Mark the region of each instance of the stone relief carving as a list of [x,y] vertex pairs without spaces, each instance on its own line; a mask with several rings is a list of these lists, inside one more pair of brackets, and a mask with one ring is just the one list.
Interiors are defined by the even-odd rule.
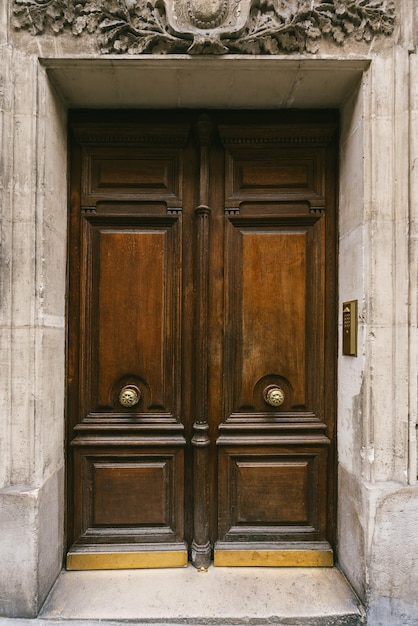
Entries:
[[142,0],[14,0],[13,6],[14,24],[16,28],[29,30],[32,34],[71,32],[75,37],[84,33],[97,34],[101,53],[106,54],[128,53],[133,55],[160,53],[223,54],[229,53],[248,54],[315,53],[321,39],[328,39],[341,46],[349,37],[359,41],[369,41],[377,34],[389,35],[393,32],[395,16],[395,2],[387,0]]

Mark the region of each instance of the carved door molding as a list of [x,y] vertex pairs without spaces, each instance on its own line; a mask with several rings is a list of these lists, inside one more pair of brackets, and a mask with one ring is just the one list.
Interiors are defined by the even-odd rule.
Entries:
[[331,565],[333,561],[335,490],[335,352],[336,331],[335,202],[337,116],[330,112],[296,114],[291,112],[140,112],[71,114],[71,176],[68,386],[68,569],[181,566],[190,558],[197,568],[207,568],[214,556],[215,565]]

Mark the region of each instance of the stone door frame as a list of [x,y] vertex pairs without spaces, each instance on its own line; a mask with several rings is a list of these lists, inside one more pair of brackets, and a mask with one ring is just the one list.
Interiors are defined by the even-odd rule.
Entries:
[[[339,200],[339,301],[359,300],[359,357],[341,357],[341,340],[338,346],[338,429],[339,451],[338,562],[362,598],[366,598],[366,571],[379,563],[379,552],[372,554],[373,540],[371,532],[379,502],[404,485],[416,482],[416,439],[411,435],[408,399],[414,395],[406,377],[395,384],[393,371],[409,372],[414,361],[408,350],[408,319],[402,302],[410,300],[408,251],[404,249],[404,230],[408,220],[409,174],[409,91],[407,58],[393,49],[378,56],[346,59],[342,56],[324,58],[232,57],[203,60],[222,74],[218,89],[201,93],[196,87],[202,69],[198,59],[170,57],[170,63],[178,66],[178,72],[166,72],[167,56],[142,59],[115,58],[99,59],[26,57],[20,65],[16,59],[15,85],[16,97],[6,122],[6,136],[15,155],[13,216],[8,233],[16,258],[10,317],[15,353],[12,359],[16,373],[10,393],[20,421],[12,433],[7,454],[16,460],[16,484],[30,484],[26,491],[16,487],[6,494],[11,510],[25,516],[25,527],[34,529],[18,541],[23,556],[19,572],[12,567],[3,574],[16,580],[20,615],[35,616],[61,568],[63,552],[65,356],[67,196],[67,108],[81,106],[119,108],[128,102],[120,94],[131,94],[128,106],[160,106],[172,98],[182,107],[217,106],[227,107],[250,106],[264,107],[272,107],[281,98],[280,86],[287,86],[280,107],[341,108]],[[256,81],[261,61],[268,63],[275,89]],[[254,68],[247,93],[238,87]],[[151,91],[152,83],[161,77],[161,92]],[[22,580],[27,580],[24,594],[20,592]],[[149,88],[149,101],[143,98]]]

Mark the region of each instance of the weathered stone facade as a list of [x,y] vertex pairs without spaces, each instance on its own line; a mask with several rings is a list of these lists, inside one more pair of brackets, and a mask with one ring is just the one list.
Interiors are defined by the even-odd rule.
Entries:
[[339,301],[358,299],[360,317],[358,358],[342,356],[338,346],[338,440],[339,444],[338,563],[365,604],[369,626],[418,624],[418,488],[417,484],[418,246],[418,63],[417,52],[418,0],[341,0],[214,3],[211,15],[203,3],[108,1],[17,0],[0,4],[0,46],[1,342],[2,415],[0,425],[0,615],[35,616],[61,569],[63,556],[67,186],[67,110],[72,107],[339,108],[341,113],[339,196]]

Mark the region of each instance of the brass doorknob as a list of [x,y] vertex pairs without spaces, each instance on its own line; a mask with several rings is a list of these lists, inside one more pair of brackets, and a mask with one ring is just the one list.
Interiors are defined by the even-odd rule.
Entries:
[[263,395],[265,402],[271,406],[276,407],[280,406],[284,403],[285,395],[282,389],[276,385],[268,385],[264,390]]
[[127,408],[130,408],[134,406],[139,402],[141,395],[140,389],[134,385],[125,385],[121,390],[119,396],[119,401],[121,405]]

